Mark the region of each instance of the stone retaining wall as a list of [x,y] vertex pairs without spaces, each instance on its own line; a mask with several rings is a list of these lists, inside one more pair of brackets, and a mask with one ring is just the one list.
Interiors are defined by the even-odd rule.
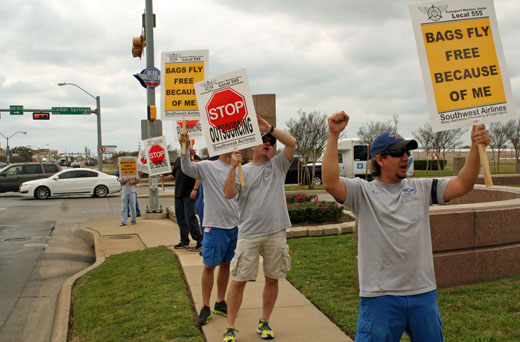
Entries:
[[432,206],[430,213],[430,221],[432,233],[432,243],[434,254],[434,262],[437,284],[440,288],[471,284],[513,275],[520,275],[520,189],[513,188],[493,187],[487,188],[483,186],[477,185],[474,190],[449,205],[439,206]]

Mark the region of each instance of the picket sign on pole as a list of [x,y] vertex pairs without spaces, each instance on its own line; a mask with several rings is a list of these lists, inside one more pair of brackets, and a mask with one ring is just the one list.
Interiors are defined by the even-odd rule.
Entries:
[[[408,7],[412,21],[426,94],[430,122],[434,132],[502,121],[514,120],[516,117],[514,101],[500,38],[493,0],[447,0],[423,3],[409,4]],[[493,186],[485,145],[479,144],[478,148],[480,159],[483,169],[486,186]]]
[[[261,134],[256,117],[256,113],[246,71],[242,69],[195,83],[195,90],[200,111],[200,119],[209,155],[214,156],[262,144]],[[241,164],[238,168],[241,186],[245,186],[245,182]]]

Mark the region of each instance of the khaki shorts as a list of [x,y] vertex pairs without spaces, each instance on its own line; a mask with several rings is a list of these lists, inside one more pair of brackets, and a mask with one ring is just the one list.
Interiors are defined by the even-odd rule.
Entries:
[[236,281],[255,281],[258,274],[258,269],[260,252],[262,249],[264,275],[269,278],[276,279],[281,279],[285,278],[286,274],[290,269],[291,261],[289,253],[289,248],[286,242],[286,232],[284,228],[282,231],[268,235],[250,238],[239,238],[235,252],[235,255],[231,263],[231,269],[232,279]]

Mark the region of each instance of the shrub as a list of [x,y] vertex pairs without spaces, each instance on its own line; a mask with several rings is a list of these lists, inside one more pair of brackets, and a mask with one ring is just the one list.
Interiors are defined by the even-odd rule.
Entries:
[[293,224],[304,223],[336,223],[341,221],[344,207],[334,202],[318,201],[306,202],[288,203],[288,210],[291,221]]
[[297,203],[304,203],[312,201],[316,199],[317,197],[317,195],[309,195],[301,194],[297,194],[295,195],[290,195],[286,196],[286,199],[288,204]]

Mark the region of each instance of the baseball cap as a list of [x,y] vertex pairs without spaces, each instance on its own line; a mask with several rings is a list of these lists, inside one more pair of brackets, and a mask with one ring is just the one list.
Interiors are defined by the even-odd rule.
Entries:
[[377,155],[382,153],[388,150],[396,150],[403,149],[412,150],[418,148],[418,143],[414,140],[405,140],[402,136],[397,133],[393,132],[384,132],[374,139],[371,145],[370,155],[373,159]]
[[263,143],[268,142],[270,143],[273,147],[277,140],[272,134],[268,132],[262,135],[262,139]]

